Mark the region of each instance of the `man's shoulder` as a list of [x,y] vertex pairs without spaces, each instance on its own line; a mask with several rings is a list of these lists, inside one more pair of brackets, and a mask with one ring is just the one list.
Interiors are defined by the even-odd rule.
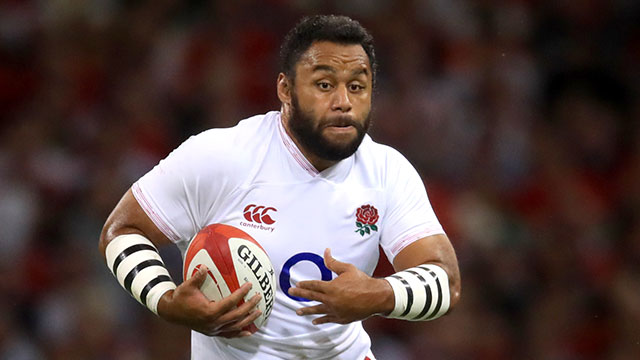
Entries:
[[228,146],[240,147],[238,145],[245,145],[258,144],[261,139],[272,134],[272,132],[276,125],[277,112],[269,112],[269,113],[257,115],[239,121],[236,125],[226,128],[211,128],[193,136],[191,140],[199,145],[218,148]]
[[357,152],[357,156],[361,158],[366,165],[383,165],[390,161],[396,161],[400,159],[407,159],[399,151],[391,146],[374,141],[368,134],[363,139],[362,143]]
[[404,155],[396,149],[391,146],[373,141],[369,136],[366,136],[356,154],[354,173],[359,175],[353,178],[358,179],[373,186],[387,187],[389,185],[395,183],[394,179],[405,176],[416,171],[414,167]]
[[208,172],[217,173],[246,175],[264,154],[264,147],[269,146],[270,140],[273,136],[273,130],[278,123],[274,124],[277,114],[267,113],[242,120],[233,127],[225,128],[212,128],[192,136],[169,156],[174,159],[171,163],[185,171],[191,169],[193,173],[199,174]]

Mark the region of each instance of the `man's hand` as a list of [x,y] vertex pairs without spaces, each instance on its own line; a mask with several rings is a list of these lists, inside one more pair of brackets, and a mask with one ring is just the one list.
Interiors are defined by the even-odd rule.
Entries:
[[373,278],[358,269],[354,265],[338,261],[331,256],[330,250],[326,249],[324,255],[325,264],[328,269],[336,273],[338,277],[330,281],[313,280],[300,282],[289,290],[289,294],[321,302],[319,305],[301,308],[297,310],[297,315],[325,314],[312,322],[316,325],[331,322],[333,323],[346,324],[351,322],[365,319],[375,314],[388,313],[393,309],[395,300],[391,286],[386,280]]
[[174,290],[166,292],[162,297],[158,305],[158,315],[168,321],[187,326],[192,329],[209,336],[220,336],[229,338],[248,336],[252,333],[242,329],[255,321],[260,316],[261,312],[255,308],[260,299],[260,294],[256,294],[248,301],[239,306],[236,305],[246,296],[251,287],[251,283],[246,283],[227,297],[217,302],[211,301],[201,292],[200,287],[206,279],[207,268],[203,266],[193,277],[183,283]]

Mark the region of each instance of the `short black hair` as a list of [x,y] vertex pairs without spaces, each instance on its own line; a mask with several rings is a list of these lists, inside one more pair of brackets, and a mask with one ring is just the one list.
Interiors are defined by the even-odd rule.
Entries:
[[313,43],[319,41],[327,41],[347,45],[358,44],[362,46],[369,59],[372,75],[372,82],[375,86],[375,77],[377,69],[377,65],[372,35],[357,21],[346,16],[328,15],[317,15],[302,18],[298,23],[285,37],[282,45],[280,49],[280,71],[293,80],[295,79],[295,66],[304,52],[306,52]]

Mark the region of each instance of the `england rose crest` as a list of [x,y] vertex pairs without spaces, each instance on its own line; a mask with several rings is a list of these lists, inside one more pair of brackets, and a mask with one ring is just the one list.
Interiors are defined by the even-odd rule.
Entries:
[[377,231],[378,229],[376,224],[379,218],[377,209],[373,206],[366,204],[357,209],[356,216],[356,223],[357,229],[354,231],[357,232],[363,237],[365,233],[370,235],[371,231]]

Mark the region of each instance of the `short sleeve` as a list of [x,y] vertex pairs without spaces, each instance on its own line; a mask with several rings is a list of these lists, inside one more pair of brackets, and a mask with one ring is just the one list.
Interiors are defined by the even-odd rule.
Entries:
[[219,143],[218,139],[223,137],[211,130],[189,138],[171,153],[150,171],[133,184],[132,189],[133,195],[146,213],[162,233],[175,243],[190,239],[204,226],[207,215],[228,189],[228,182],[229,172],[225,172],[228,155],[218,151],[225,147],[212,145]]
[[386,172],[387,176],[387,181],[385,185],[385,190],[388,195],[385,218],[380,240],[381,246],[390,262],[408,245],[415,241],[428,236],[445,233],[438,220],[431,205],[424,185],[419,175],[415,169],[404,156],[394,150],[389,155]]

